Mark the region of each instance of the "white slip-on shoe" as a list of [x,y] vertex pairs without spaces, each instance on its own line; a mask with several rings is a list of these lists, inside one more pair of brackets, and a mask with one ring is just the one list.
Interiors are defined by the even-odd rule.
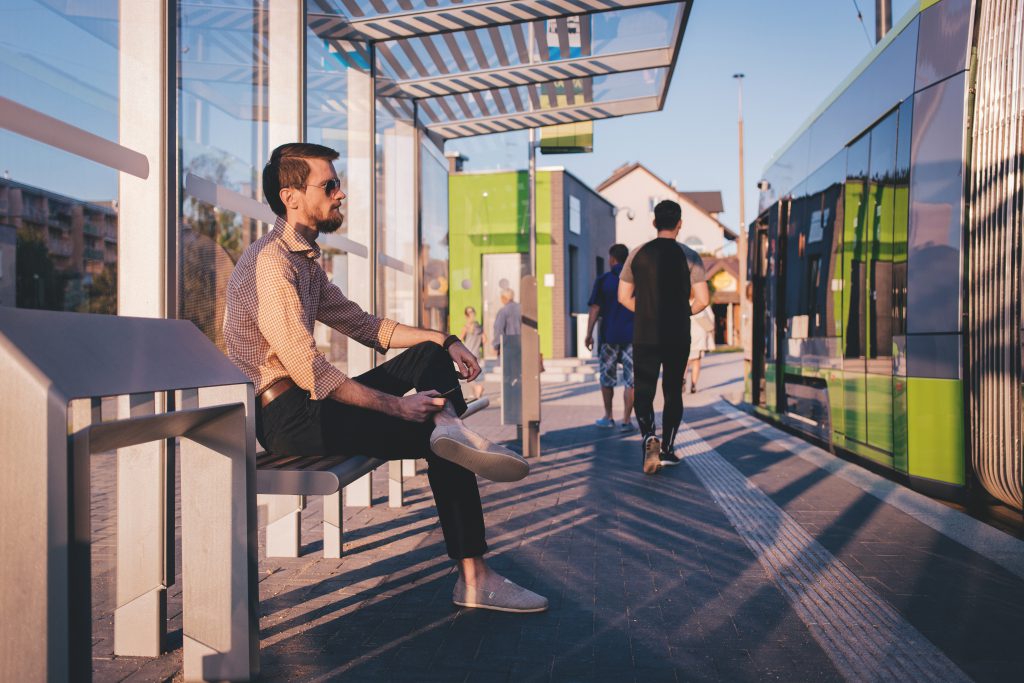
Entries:
[[520,586],[509,580],[501,577],[499,582],[493,586],[479,587],[472,587],[467,585],[460,576],[453,591],[453,603],[463,607],[478,608],[517,613],[527,613],[542,612],[548,609],[548,600],[544,597]]
[[463,425],[446,425],[436,427],[430,437],[431,450],[440,457],[457,464],[489,480],[499,482],[508,482],[522,480],[529,472],[529,465],[523,457],[507,448],[491,442]]

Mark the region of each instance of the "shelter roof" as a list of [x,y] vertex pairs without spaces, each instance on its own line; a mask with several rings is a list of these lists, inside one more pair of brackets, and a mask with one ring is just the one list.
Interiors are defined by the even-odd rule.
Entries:
[[413,103],[416,117],[431,134],[446,139],[660,110],[663,106],[693,0],[373,0],[312,0],[309,4],[309,28],[330,46],[348,68],[367,68],[375,60],[378,96]]

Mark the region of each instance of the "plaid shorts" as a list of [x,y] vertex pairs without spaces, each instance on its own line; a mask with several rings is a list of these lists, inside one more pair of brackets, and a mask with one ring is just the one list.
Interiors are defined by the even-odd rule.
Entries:
[[614,387],[617,383],[617,366],[621,363],[623,385],[628,388],[633,388],[634,384],[633,369],[633,351],[632,344],[616,344],[602,343],[599,350],[600,368],[600,386],[605,387]]

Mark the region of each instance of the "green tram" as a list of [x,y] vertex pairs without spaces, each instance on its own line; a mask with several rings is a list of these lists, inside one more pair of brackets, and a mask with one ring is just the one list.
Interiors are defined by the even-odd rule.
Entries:
[[899,23],[770,162],[761,181],[759,216],[748,228],[748,295],[752,302],[745,397],[756,412],[829,445],[834,450],[888,468],[909,485],[932,495],[957,499],[982,490],[1020,512],[1022,508],[1022,273],[1024,194],[1024,3],[1016,0],[924,0]]

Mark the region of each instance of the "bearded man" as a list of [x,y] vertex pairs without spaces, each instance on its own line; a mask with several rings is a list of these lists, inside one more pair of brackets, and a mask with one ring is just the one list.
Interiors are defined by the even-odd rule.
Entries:
[[[264,195],[278,218],[272,231],[246,248],[228,283],[224,330],[228,356],[253,382],[258,398],[256,408],[257,439],[270,451],[286,455],[323,457],[363,455],[385,459],[426,458],[429,478],[449,556],[456,561],[460,571],[452,599],[457,605],[515,612],[545,611],[547,599],[515,584],[490,569],[483,558],[487,548],[476,474],[495,481],[514,481],[525,477],[530,467],[521,456],[470,431],[460,419],[467,409],[458,379],[474,380],[480,373],[478,361],[456,336],[403,325],[364,311],[329,280],[319,262],[318,234],[335,232],[342,224],[341,202],[346,198],[332,163],[339,153],[320,144],[292,143],[275,148],[263,174]],[[358,377],[349,378],[323,355],[312,336],[316,320],[383,354],[392,347],[409,349]]]

